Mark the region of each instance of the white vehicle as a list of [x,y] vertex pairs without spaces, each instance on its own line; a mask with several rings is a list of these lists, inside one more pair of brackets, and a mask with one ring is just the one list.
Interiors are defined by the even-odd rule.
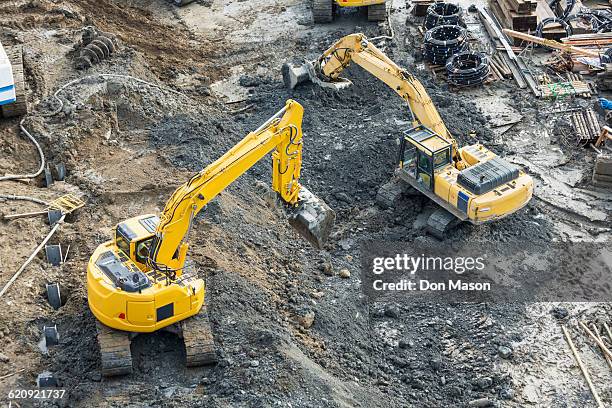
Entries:
[[21,47],[13,47],[5,49],[0,42],[0,109],[2,116],[6,118],[24,115],[27,113],[27,105],[25,96],[25,92],[22,51]]

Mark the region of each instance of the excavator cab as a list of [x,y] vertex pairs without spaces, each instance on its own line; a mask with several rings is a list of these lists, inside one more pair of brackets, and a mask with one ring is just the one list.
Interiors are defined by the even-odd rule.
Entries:
[[452,163],[451,154],[452,144],[448,141],[423,125],[419,125],[404,132],[404,136],[400,142],[400,150],[398,158],[399,167],[411,176],[422,186],[429,190],[434,190],[435,172],[440,170]]

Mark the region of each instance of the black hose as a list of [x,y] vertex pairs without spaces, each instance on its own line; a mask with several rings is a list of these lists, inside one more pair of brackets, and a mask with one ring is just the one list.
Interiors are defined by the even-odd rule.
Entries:
[[[568,17],[570,17],[570,14],[574,7],[576,2],[576,0],[566,0],[566,6],[563,10],[561,16],[556,16],[566,21],[568,21]],[[561,1],[559,0],[553,0],[548,3],[548,4],[555,14],[556,15],[555,11],[557,7],[555,6]]]
[[[563,19],[556,17],[549,17],[541,21],[537,26],[535,32],[535,36],[543,38],[543,30],[545,26],[552,24],[558,24],[562,26],[566,33],[568,37],[572,35],[573,31],[571,25]],[[534,47],[538,47],[540,45],[534,44]],[[544,46],[544,48],[550,49],[552,48]]]
[[466,48],[467,42],[467,30],[457,25],[441,25],[433,28],[425,33],[424,42],[424,55],[425,59],[433,64],[440,65],[444,65],[449,57],[462,51]]
[[604,53],[605,54],[600,55],[600,59],[601,63],[612,63],[612,48],[608,48]]
[[459,86],[468,86],[479,85],[483,83],[489,75],[490,71],[489,64],[489,60],[485,53],[465,51],[451,57],[446,64],[446,68],[448,76],[449,83]]

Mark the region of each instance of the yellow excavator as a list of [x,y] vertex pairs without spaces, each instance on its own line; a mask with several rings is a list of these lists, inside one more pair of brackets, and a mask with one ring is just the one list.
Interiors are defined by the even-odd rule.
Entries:
[[335,13],[337,7],[367,7],[368,16],[368,20],[373,21],[384,21],[386,18],[386,0],[313,0],[313,19],[315,23],[329,23],[333,21]]
[[151,213],[124,220],[115,227],[113,239],[98,246],[89,260],[87,271],[88,305],[97,319],[98,337],[102,360],[102,372],[104,376],[129,374],[132,370],[130,339],[136,334],[166,329],[179,335],[184,340],[187,366],[196,366],[214,363],[216,359],[213,340],[205,308],[205,282],[186,263],[188,246],[187,239],[195,217],[211,200],[260,160],[272,151],[272,189],[285,210],[291,224],[309,241],[318,247],[324,244],[334,223],[335,214],[325,203],[299,183],[302,161],[302,129],[303,107],[295,101],[288,100],[284,108],[214,162],[188,180],[173,193],[160,216]]
[[315,60],[296,67],[288,63],[282,67],[283,78],[287,87],[291,89],[303,82],[310,81],[321,86],[339,90],[351,85],[351,80],[339,77],[352,61],[391,87],[408,105],[412,127],[404,131],[400,140],[396,173],[398,177],[442,207],[431,215],[427,224],[428,232],[443,240],[448,229],[460,221],[466,221],[477,224],[499,219],[515,212],[525,206],[533,195],[533,180],[528,174],[495,154],[480,143],[459,148],[457,142],[448,130],[423,85],[411,74],[397,65],[362,34],[351,34],[339,40]]

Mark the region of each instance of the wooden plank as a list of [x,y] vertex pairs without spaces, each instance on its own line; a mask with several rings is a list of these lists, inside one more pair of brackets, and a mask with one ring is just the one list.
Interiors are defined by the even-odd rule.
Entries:
[[537,1],[525,0],[507,0],[512,8],[512,10],[521,14],[529,14],[536,10],[537,5]]

